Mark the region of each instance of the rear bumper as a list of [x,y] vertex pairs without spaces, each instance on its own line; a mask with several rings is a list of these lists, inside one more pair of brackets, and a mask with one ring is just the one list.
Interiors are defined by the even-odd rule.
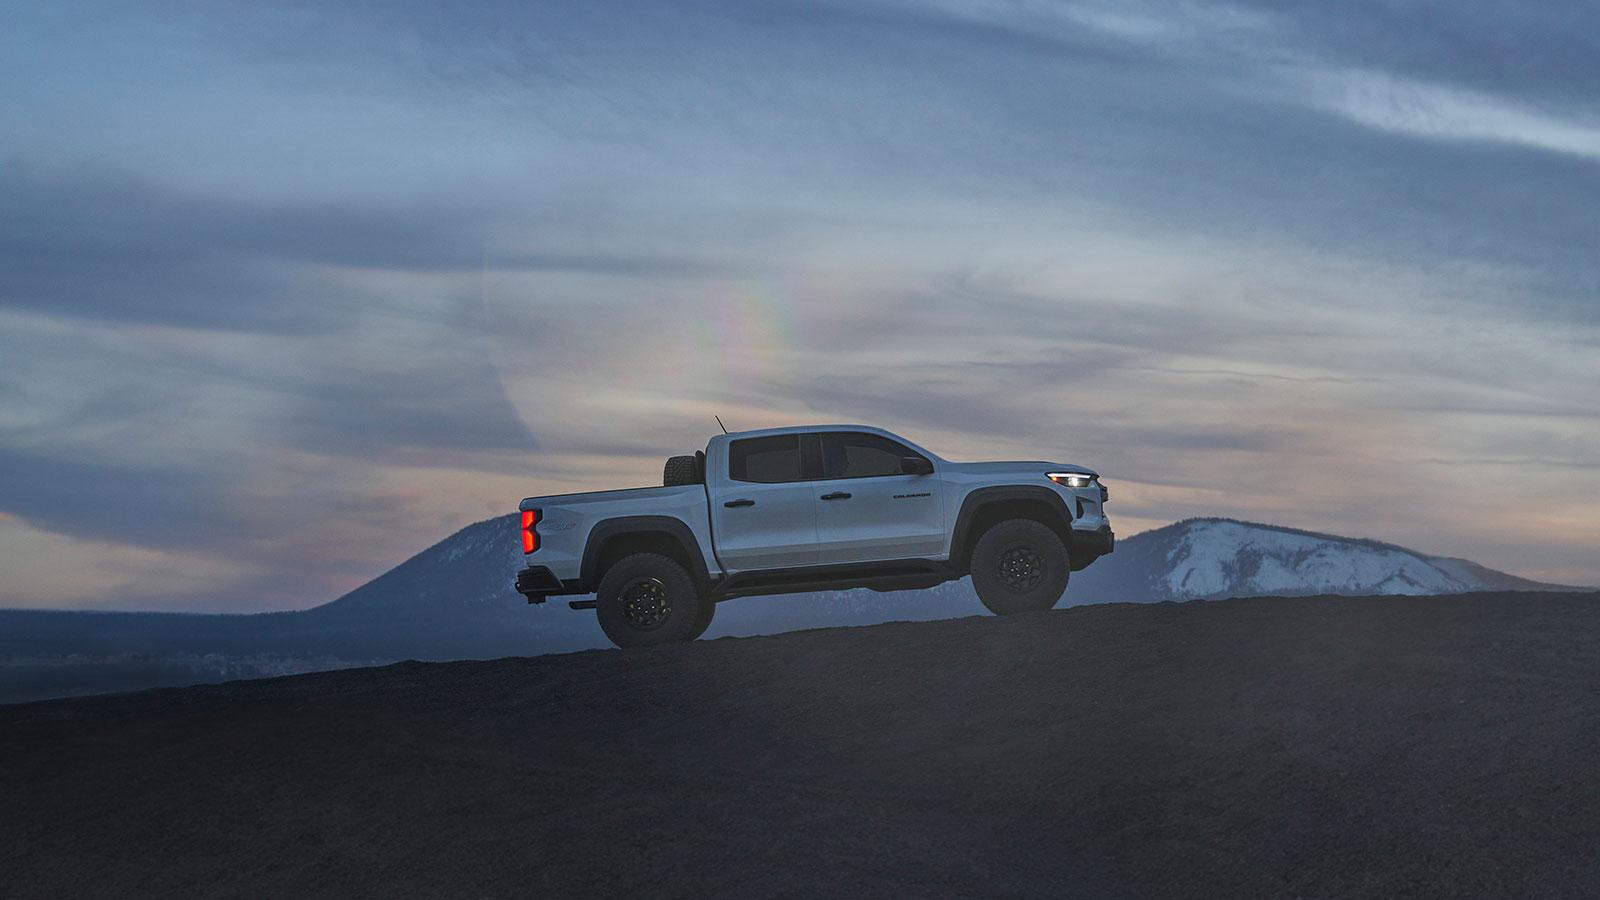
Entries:
[[516,591],[526,597],[529,603],[543,603],[548,596],[560,594],[573,594],[582,592],[575,583],[564,583],[546,566],[537,566],[522,569],[518,572],[514,585]]

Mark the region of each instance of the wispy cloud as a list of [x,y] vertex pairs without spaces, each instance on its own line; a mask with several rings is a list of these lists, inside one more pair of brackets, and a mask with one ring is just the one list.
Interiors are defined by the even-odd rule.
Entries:
[[1589,116],[1577,111],[1566,114],[1546,112],[1517,102],[1461,88],[1422,83],[1386,73],[1365,71],[1319,72],[1304,78],[1312,103],[1371,127],[1426,139],[1493,142],[1523,146],[1600,161],[1600,116]]

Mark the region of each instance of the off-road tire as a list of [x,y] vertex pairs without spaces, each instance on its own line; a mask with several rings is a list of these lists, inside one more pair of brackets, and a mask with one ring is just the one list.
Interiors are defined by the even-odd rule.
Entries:
[[663,486],[675,486],[692,485],[701,483],[699,468],[695,455],[672,456],[665,462],[663,477]]
[[1004,615],[1049,609],[1059,601],[1067,586],[1070,575],[1070,555],[1056,533],[1044,524],[1032,519],[1011,519],[994,524],[980,536],[973,550],[970,567],[973,585],[981,602],[996,615]]
[[699,613],[694,626],[685,640],[692,641],[699,639],[709,627],[712,621],[717,604],[711,598],[703,598]]
[[625,648],[661,645],[691,640],[699,635],[695,630],[703,617],[707,626],[710,617],[702,608],[711,603],[679,562],[660,554],[637,553],[621,559],[604,574],[596,593],[596,610],[599,623],[609,639],[618,646]]

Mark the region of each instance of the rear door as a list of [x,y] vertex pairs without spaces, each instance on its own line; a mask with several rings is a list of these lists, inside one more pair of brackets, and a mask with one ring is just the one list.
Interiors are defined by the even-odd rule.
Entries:
[[813,483],[803,477],[799,434],[788,434],[730,440],[726,455],[726,471],[710,474],[713,541],[717,558],[728,573],[815,564],[817,557],[817,501]]
[[864,432],[825,432],[806,436],[816,441],[815,451],[820,457],[820,479],[812,483],[817,497],[818,562],[823,564],[913,558],[937,558],[944,550],[943,489],[939,474],[900,475],[902,457],[928,457],[886,436]]

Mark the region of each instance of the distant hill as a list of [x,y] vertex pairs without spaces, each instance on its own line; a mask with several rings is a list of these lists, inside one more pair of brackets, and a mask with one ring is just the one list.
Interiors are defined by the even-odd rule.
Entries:
[[[569,610],[563,597],[531,606],[510,587],[522,559],[514,514],[470,525],[335,601],[302,611],[249,615],[59,612],[0,610],[0,702],[74,694],[209,682],[370,665],[404,659],[436,660],[522,656],[609,646],[590,612]],[[1460,559],[1432,557],[1390,544],[1226,519],[1190,519],[1120,540],[1116,552],[1073,576],[1062,606],[1101,602],[1148,602],[1262,595],[1448,594],[1480,591],[1577,589],[1528,581]],[[919,621],[987,614],[965,579],[918,592],[878,593],[865,590],[738,599],[720,605],[707,638],[906,620]]]

